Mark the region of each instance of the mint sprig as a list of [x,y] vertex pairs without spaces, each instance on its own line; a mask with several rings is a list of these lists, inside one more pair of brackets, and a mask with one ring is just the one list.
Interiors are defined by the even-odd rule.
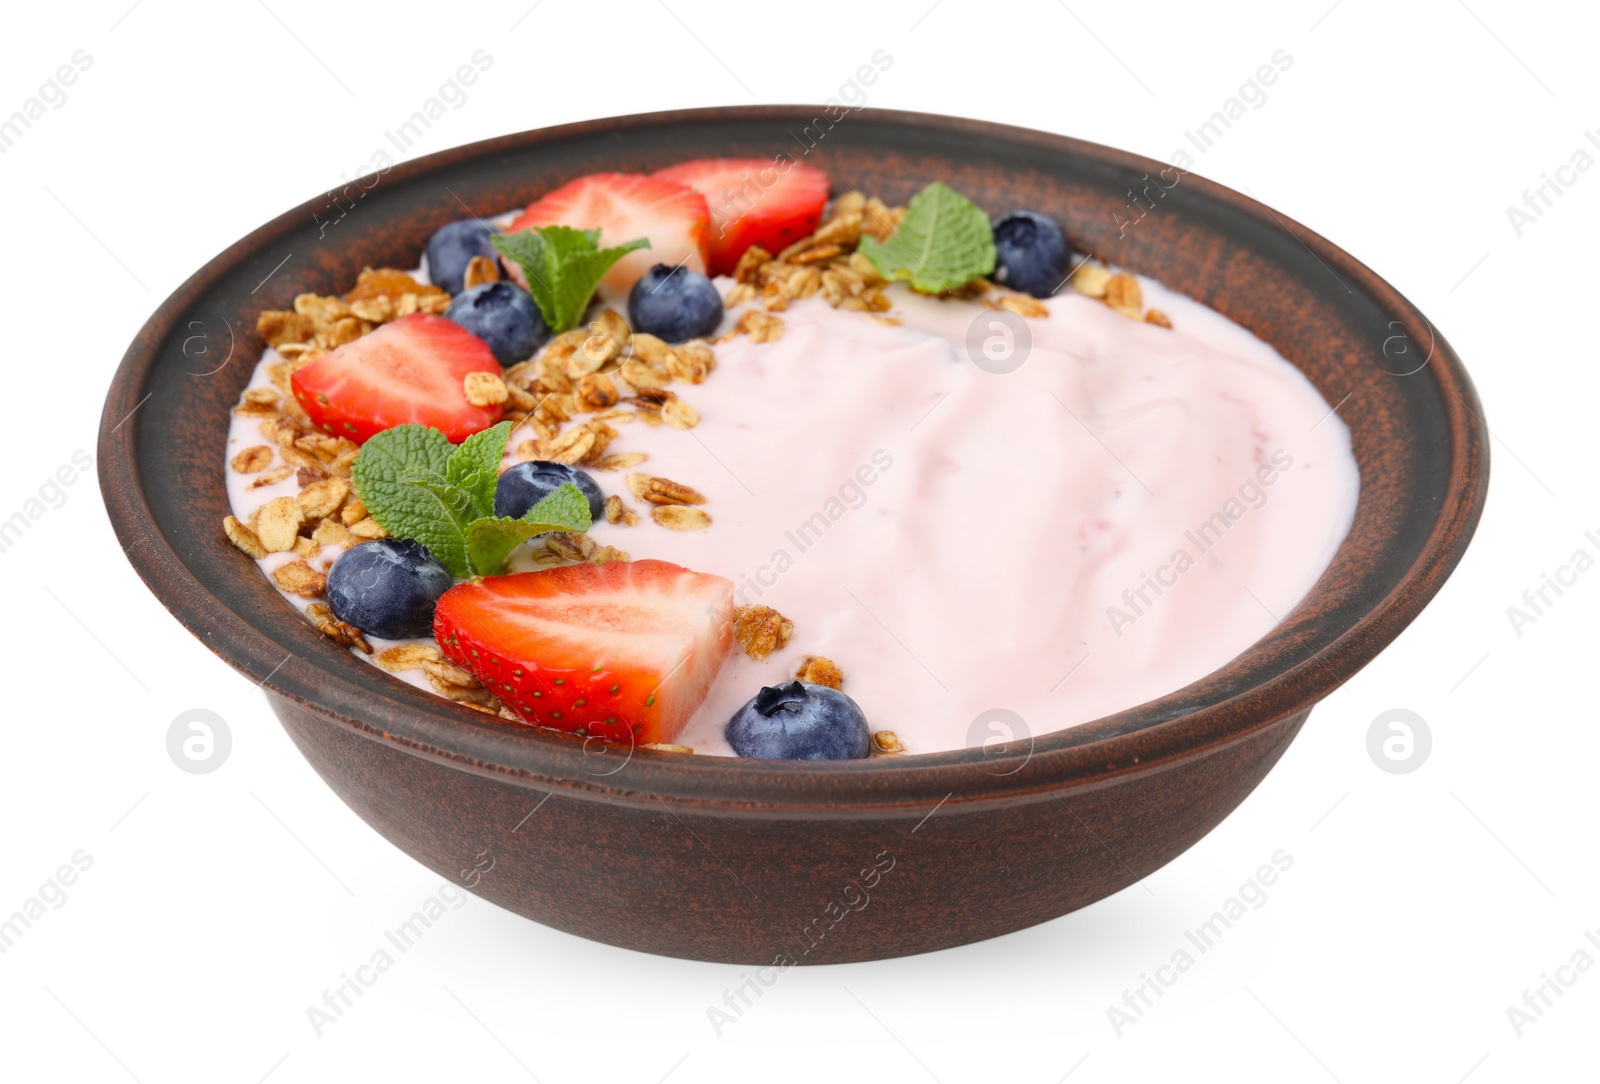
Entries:
[[997,256],[987,214],[965,197],[937,180],[928,185],[910,200],[901,223],[887,241],[881,242],[871,235],[862,236],[858,250],[869,259],[886,279],[908,279],[913,289],[925,293],[936,293],[957,288],[993,272]]
[[492,515],[500,463],[513,425],[509,422],[503,422],[466,438],[450,455],[444,474],[446,483],[464,491],[471,497],[478,512],[477,518]]
[[467,532],[467,551],[470,564],[479,569],[501,569],[515,548],[527,539],[553,531],[585,531],[592,524],[587,497],[572,483],[564,483],[539,501],[519,519],[503,518],[482,518],[471,524]]
[[409,423],[382,432],[367,440],[352,467],[352,478],[358,495],[385,530],[396,537],[415,538],[452,571],[465,564],[464,546],[442,521],[437,497],[412,481],[415,476],[442,478],[453,449],[441,431]]
[[414,424],[397,426],[374,435],[363,446],[351,469],[356,492],[373,518],[392,536],[417,540],[457,578],[499,574],[511,552],[526,539],[553,531],[587,532],[592,523],[587,498],[571,483],[562,484],[519,519],[496,517],[493,512],[499,465],[512,425],[504,421],[452,447],[441,431]]
[[510,235],[493,235],[492,242],[501,254],[521,266],[528,283],[528,289],[552,333],[561,333],[578,325],[597,285],[608,270],[622,257],[635,250],[650,247],[648,238],[639,238],[611,248],[598,249],[601,230],[582,230],[560,225],[534,228]]

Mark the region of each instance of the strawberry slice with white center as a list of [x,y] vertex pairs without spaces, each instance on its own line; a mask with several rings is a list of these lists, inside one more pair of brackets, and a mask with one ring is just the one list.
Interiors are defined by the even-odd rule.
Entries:
[[[601,280],[605,286],[624,293],[654,264],[681,265],[698,272],[706,271],[709,213],[704,195],[683,185],[641,174],[597,173],[578,178],[538,199],[507,227],[508,234],[539,226],[564,225],[580,229],[601,229],[600,248],[613,247],[643,237],[649,239],[651,248],[630,253],[618,261]],[[510,273],[521,282],[522,268],[512,263]]]
[[711,214],[709,266],[713,275],[730,274],[745,251],[757,243],[773,255],[816,230],[829,195],[829,179],[823,171],[785,159],[719,158],[695,160],[657,171],[653,176],[686,185],[704,194]]
[[733,583],[727,579],[656,560],[573,565],[548,570],[493,577],[456,585],[438,599],[433,629],[443,654],[478,677],[505,705],[529,723],[635,745],[672,741],[702,702],[732,645]]
[[388,428],[413,422],[441,430],[453,444],[500,421],[502,406],[476,406],[468,401],[464,385],[467,375],[478,372],[500,376],[502,371],[488,344],[451,320],[433,314],[415,313],[389,323],[318,358],[292,375],[291,382],[295,399],[319,429],[360,443]]

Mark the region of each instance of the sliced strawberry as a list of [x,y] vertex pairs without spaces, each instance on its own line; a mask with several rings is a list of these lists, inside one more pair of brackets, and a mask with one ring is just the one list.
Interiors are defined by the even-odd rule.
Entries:
[[722,158],[695,160],[658,171],[652,175],[689,186],[705,196],[711,216],[710,241],[711,274],[730,274],[747,248],[757,244],[774,254],[816,230],[829,194],[828,176],[820,170],[783,159]]
[[[682,265],[703,273],[706,267],[709,214],[704,196],[682,185],[641,174],[599,173],[577,178],[533,203],[507,229],[508,234],[538,226],[558,225],[601,230],[600,247],[614,246],[642,237],[650,239],[650,249],[632,252],[614,264],[602,282],[618,292],[628,290],[645,271],[655,264]],[[512,266],[513,276],[520,277],[521,267]]]
[[729,580],[656,560],[573,565],[458,584],[438,599],[433,628],[444,655],[472,672],[512,710],[530,723],[638,745],[671,741],[703,701],[732,644],[733,585]]
[[405,423],[417,423],[437,428],[454,444],[498,422],[503,412],[502,406],[477,407],[468,402],[463,384],[468,373],[481,372],[499,376],[502,370],[486,343],[454,322],[433,314],[415,313],[384,325],[334,350],[294,373],[291,379],[295,399],[320,429],[360,443],[383,430]]

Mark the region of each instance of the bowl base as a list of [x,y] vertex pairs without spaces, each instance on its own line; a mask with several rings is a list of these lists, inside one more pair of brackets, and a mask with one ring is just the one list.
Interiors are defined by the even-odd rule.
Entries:
[[273,709],[310,764],[347,805],[387,839],[444,878],[535,922],[607,944],[678,958],[771,967],[884,959],[969,944],[1048,921],[1113,894],[1171,861],[1211,830],[1255,788],[1303,725],[1310,709],[1255,729],[1241,740],[1192,756],[1110,777],[1092,788],[1061,788],[967,811],[956,794],[935,808],[885,809],[874,817],[760,816],[745,810],[651,801],[643,806],[587,800],[580,793],[543,790],[441,764],[325,720],[292,700],[269,693]]

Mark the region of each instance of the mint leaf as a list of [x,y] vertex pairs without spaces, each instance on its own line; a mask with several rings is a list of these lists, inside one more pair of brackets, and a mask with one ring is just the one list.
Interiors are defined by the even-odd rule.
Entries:
[[403,482],[410,490],[410,508],[415,515],[406,522],[406,531],[389,533],[417,540],[457,578],[467,578],[471,573],[467,552],[467,533],[469,525],[481,517],[475,501],[466,491],[449,484],[438,474],[412,474]]
[[365,504],[370,515],[393,536],[416,537],[412,529],[420,519],[428,517],[427,504],[406,480],[410,474],[444,475],[453,448],[442,432],[422,425],[404,424],[378,433],[365,442],[352,465],[352,477],[357,495]]
[[431,471],[442,474],[453,448],[442,431],[418,424],[403,424],[381,431],[364,443],[353,465],[352,472],[359,492],[365,476],[374,482],[397,481],[406,473],[412,471]]
[[557,530],[582,533],[589,530],[592,520],[588,499],[580,489],[571,483],[563,483],[535,504],[521,517],[520,522],[541,525],[541,532]]
[[466,539],[468,560],[477,575],[495,576],[502,571],[511,552],[522,543],[538,534],[547,533],[540,526],[509,518],[482,518],[470,525]]
[[375,435],[364,445],[351,469],[356,491],[375,520],[394,537],[417,540],[457,578],[500,573],[510,552],[528,538],[554,531],[586,532],[592,524],[587,497],[576,486],[565,482],[533,506],[520,520],[492,516],[499,464],[512,426],[507,421],[469,437],[454,449],[440,431],[419,425],[401,425]]
[[600,279],[623,256],[637,249],[651,247],[648,238],[640,238],[612,248],[598,249],[600,230],[581,230],[566,226],[544,226],[510,235],[494,235],[491,240],[499,252],[522,267],[532,296],[552,333],[558,334],[577,326]]
[[472,499],[476,509],[476,518],[492,516],[500,466],[505,446],[512,428],[512,422],[506,421],[468,437],[450,454],[444,475],[445,482],[462,490]]
[[863,236],[858,248],[887,279],[908,279],[915,290],[929,294],[954,289],[994,271],[996,256],[992,232],[987,215],[964,196],[940,182],[931,183],[910,200],[900,225],[885,243],[869,235]]
[[530,538],[553,531],[586,532],[592,523],[587,497],[573,484],[564,483],[533,506],[522,518],[481,518],[469,525],[466,535],[466,550],[469,563],[476,575],[495,575],[501,572],[509,555],[519,545]]

